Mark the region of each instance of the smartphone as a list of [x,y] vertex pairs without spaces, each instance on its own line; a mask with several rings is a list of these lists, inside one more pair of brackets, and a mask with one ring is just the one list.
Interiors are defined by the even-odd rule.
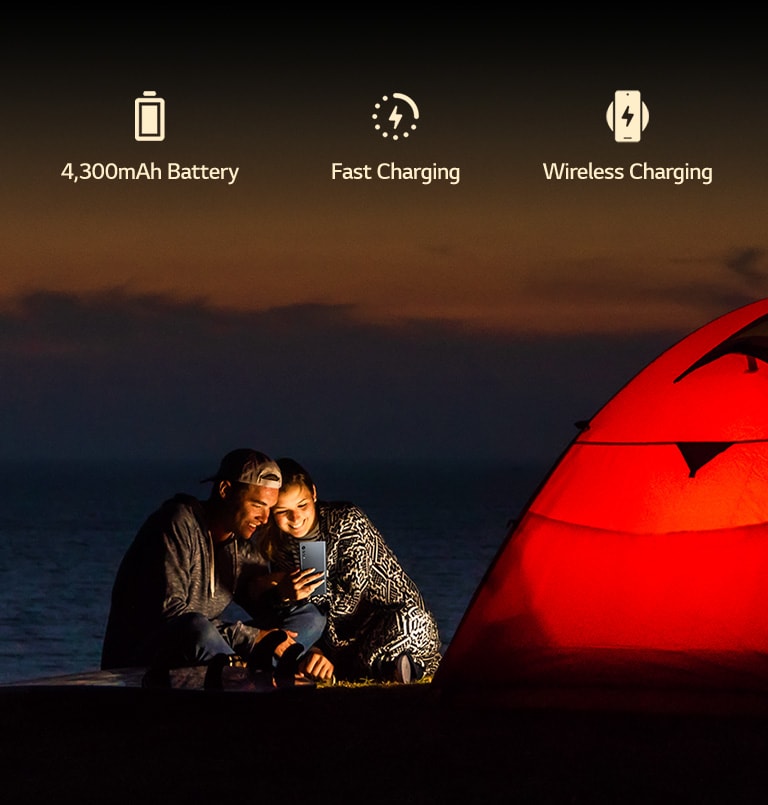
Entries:
[[323,573],[323,579],[322,584],[313,591],[312,595],[323,595],[327,592],[325,576],[326,572],[326,545],[324,541],[320,540],[304,542],[300,543],[300,567],[302,570],[312,568]]

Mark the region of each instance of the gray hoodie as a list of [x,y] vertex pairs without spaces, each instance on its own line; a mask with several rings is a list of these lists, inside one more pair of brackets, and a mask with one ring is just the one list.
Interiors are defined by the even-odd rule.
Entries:
[[201,502],[194,497],[179,494],[163,504],[141,527],[120,564],[113,588],[111,606],[102,652],[102,669],[146,665],[152,660],[150,646],[164,625],[180,615],[190,612],[200,613],[214,622],[236,651],[253,644],[257,631],[237,622],[225,625],[217,620],[233,600],[248,611],[252,607],[246,591],[250,579],[267,571],[267,565],[251,541],[234,537],[222,543],[212,543]]

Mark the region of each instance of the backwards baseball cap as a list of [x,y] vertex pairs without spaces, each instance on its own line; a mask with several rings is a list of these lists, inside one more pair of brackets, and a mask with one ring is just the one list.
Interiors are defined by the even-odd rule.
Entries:
[[279,466],[266,455],[258,451],[245,448],[231,451],[222,460],[216,474],[200,482],[224,480],[279,489],[282,483],[282,478]]

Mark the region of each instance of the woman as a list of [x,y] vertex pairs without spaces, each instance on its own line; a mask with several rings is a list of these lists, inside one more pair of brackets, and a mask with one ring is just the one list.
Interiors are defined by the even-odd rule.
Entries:
[[[379,681],[409,682],[434,674],[440,660],[440,638],[434,617],[426,608],[419,590],[403,569],[381,535],[362,511],[350,503],[317,501],[316,487],[308,472],[292,459],[284,458],[277,461],[282,474],[282,486],[261,548],[278,575],[273,576],[273,604],[288,613],[308,603],[314,604],[328,618],[322,638],[310,650],[309,673],[326,680],[334,675],[341,679],[373,678]],[[314,593],[322,583],[322,568],[300,570],[300,544],[311,539],[326,542],[326,594]]]

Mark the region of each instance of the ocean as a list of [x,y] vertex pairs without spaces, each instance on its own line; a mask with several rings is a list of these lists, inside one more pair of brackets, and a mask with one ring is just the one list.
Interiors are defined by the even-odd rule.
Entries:
[[[73,462],[0,465],[0,478],[6,502],[0,515],[0,684],[54,675],[98,670],[113,578],[123,554],[141,523],[162,501],[181,491],[205,498],[210,487],[199,483],[219,462]],[[474,592],[501,545],[510,520],[516,518],[548,468],[460,461],[450,463],[383,464],[315,464],[308,465],[323,500],[351,500],[368,514],[418,586],[437,619],[444,645],[448,644]]]

